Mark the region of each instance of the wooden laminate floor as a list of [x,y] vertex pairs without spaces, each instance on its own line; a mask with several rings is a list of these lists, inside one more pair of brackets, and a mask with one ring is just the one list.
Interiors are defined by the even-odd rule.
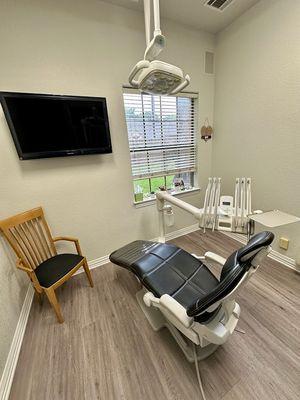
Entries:
[[[66,321],[63,325],[58,324],[46,299],[41,308],[35,300],[31,311],[11,391],[10,400],[176,400],[200,400],[194,366],[187,361],[166,329],[154,333],[134,298],[140,285],[129,272],[110,264],[92,271],[96,288],[90,288],[84,274],[77,275],[57,291]],[[236,333],[208,359],[200,363],[207,400],[293,400],[300,399],[300,275],[268,258],[237,298],[242,310],[239,325],[247,334]],[[171,241],[187,250],[201,255],[208,250],[227,256],[241,245],[220,233],[208,233],[204,235],[199,231]]]

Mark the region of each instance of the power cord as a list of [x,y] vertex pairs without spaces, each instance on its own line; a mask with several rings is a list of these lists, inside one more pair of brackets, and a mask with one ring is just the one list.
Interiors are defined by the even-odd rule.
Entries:
[[247,334],[246,333],[243,329],[237,328],[234,329],[234,330],[239,333],[243,334]]
[[203,400],[206,400],[206,398],[203,387],[201,376],[199,368],[199,365],[197,356],[196,345],[193,343],[192,342],[193,346],[194,359],[196,371],[198,382],[199,387],[202,397]]

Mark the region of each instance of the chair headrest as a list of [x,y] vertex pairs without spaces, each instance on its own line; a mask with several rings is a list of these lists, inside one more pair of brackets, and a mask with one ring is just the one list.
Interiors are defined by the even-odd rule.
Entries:
[[252,237],[249,242],[245,246],[238,250],[237,255],[237,261],[245,262],[251,259],[263,248],[268,247],[272,243],[274,239],[274,235],[273,233],[268,231],[264,231],[257,234]]

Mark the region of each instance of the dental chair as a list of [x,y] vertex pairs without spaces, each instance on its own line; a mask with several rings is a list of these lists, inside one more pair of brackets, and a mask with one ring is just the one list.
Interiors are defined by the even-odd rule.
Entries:
[[[121,248],[110,255],[111,262],[127,269],[133,273],[141,283],[143,287],[136,295],[139,303],[153,329],[157,331],[164,327],[168,328],[190,362],[204,359],[213,353],[218,347],[226,342],[237,326],[240,314],[240,307],[235,300],[237,293],[257,269],[261,262],[271,250],[270,246],[274,239],[273,232],[261,232],[252,237],[248,244],[233,253],[226,259],[211,252],[205,253],[204,257],[198,257],[187,252],[175,245],[141,240],[135,241]],[[207,262],[215,262],[220,266],[221,271],[219,280],[208,268]]]

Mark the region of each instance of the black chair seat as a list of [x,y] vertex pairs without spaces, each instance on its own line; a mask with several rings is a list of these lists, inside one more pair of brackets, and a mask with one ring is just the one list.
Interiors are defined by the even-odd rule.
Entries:
[[140,241],[135,241],[111,254],[110,259],[113,263],[120,265],[129,269],[138,277],[146,288],[153,293],[156,297],[160,297],[164,294],[168,294],[174,298],[187,309],[192,305],[200,298],[205,296],[218,286],[219,282],[218,280],[203,263],[182,249],[174,245]]
[[52,285],[61,279],[77,265],[82,261],[84,257],[80,255],[74,254],[59,254],[45,261],[38,266],[35,270],[36,275],[40,285],[46,288],[50,287]]

